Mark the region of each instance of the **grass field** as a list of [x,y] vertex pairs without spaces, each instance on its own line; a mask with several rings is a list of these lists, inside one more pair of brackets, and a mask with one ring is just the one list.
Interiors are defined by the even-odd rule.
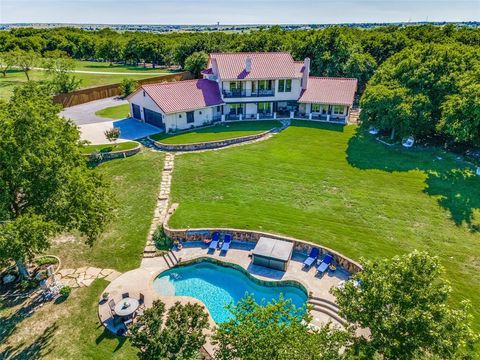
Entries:
[[[138,71],[138,75],[107,74],[75,73],[76,78],[81,80],[80,87],[81,88],[118,83],[127,77],[130,79],[139,80],[158,75],[150,75],[145,71]],[[0,76],[0,99],[4,99],[7,100],[12,95],[14,87],[28,80],[25,75],[21,70],[9,70],[6,77]],[[48,78],[46,71],[40,70],[31,70],[29,73],[30,79],[36,81],[43,80],[47,80]],[[94,71],[101,71],[99,70],[91,70]],[[121,71],[117,69],[116,71]]]
[[113,64],[111,67],[109,62],[105,62],[85,61],[77,60],[75,62],[75,70],[90,71],[96,71],[109,72],[124,72],[153,73],[170,73],[170,71],[162,69],[156,68],[144,68],[141,64],[138,66],[131,65]]
[[254,121],[234,122],[226,124],[218,124],[214,126],[200,129],[196,129],[186,132],[178,134],[168,134],[160,133],[150,137],[156,140],[168,144],[181,144],[194,143],[227,139],[256,134],[281,126],[281,122],[274,120],[270,121]]
[[106,118],[117,119],[121,119],[126,118],[130,110],[129,104],[123,104],[121,105],[114,106],[112,107],[108,107],[99,111],[95,112],[95,115]]
[[103,163],[96,170],[110,180],[116,197],[116,208],[115,217],[104,233],[95,243],[92,247],[87,246],[79,239],[72,241],[60,241],[49,251],[61,257],[63,267],[70,267],[93,266],[111,268],[124,272],[139,266],[153,214],[161,179],[161,171],[163,167],[163,154],[156,152],[144,151],[136,155],[123,159],[114,160]]
[[83,154],[90,154],[95,151],[101,152],[102,153],[114,151],[129,150],[135,148],[139,145],[137,142],[131,141],[124,141],[126,142],[122,142],[115,144],[117,145],[112,144],[92,145],[87,145],[81,148]]
[[435,150],[388,148],[352,126],[323,125],[305,122],[294,122],[292,126],[269,140],[246,146],[194,154],[185,154],[177,157],[172,184],[172,202],[180,204],[169,223],[174,227],[230,227],[262,230],[297,237],[330,247],[354,259],[388,257],[418,249],[439,256],[447,271],[446,275],[454,289],[453,303],[466,298],[472,301],[476,330],[480,329],[480,235],[480,177],[476,177],[471,166],[450,154]]

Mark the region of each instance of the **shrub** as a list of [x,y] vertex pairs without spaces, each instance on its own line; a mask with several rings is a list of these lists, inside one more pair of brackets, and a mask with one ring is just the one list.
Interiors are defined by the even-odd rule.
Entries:
[[126,97],[127,96],[131,94],[136,88],[137,86],[137,82],[131,79],[130,79],[124,78],[126,79],[123,79],[120,86],[121,86],[121,90],[122,96]]
[[57,264],[58,262],[57,258],[45,256],[34,260],[35,264],[39,266],[46,265],[50,265]]
[[71,292],[71,288],[68,286],[64,286],[64,287],[60,289],[60,293],[61,297],[67,299]]
[[153,235],[153,241],[154,241],[157,248],[163,250],[168,250],[170,249],[172,245],[172,241],[165,233],[162,225],[158,227],[157,228]]

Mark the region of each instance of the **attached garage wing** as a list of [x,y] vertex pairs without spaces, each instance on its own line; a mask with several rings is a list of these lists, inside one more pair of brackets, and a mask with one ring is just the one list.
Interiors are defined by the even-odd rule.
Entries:
[[145,122],[165,130],[165,126],[163,122],[163,117],[161,113],[157,112],[144,108],[144,116]]

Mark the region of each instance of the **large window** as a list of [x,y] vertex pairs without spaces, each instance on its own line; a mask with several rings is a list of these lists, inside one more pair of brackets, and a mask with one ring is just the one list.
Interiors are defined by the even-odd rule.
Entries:
[[259,102],[258,105],[258,112],[264,114],[271,113],[271,103],[269,102]]
[[280,79],[278,85],[278,91],[281,92],[291,92],[292,88],[292,80],[290,79]]
[[230,91],[240,91],[242,88],[242,82],[238,81],[232,81],[234,82],[230,82]]
[[333,114],[339,115],[343,115],[344,113],[345,107],[342,105],[334,105],[333,108]]
[[328,105],[320,104],[311,104],[311,112],[314,113],[327,114],[328,110]]
[[242,114],[242,104],[238,103],[231,103],[233,104],[229,104],[229,113],[232,115],[237,115]]
[[258,86],[259,90],[271,90],[272,88],[272,81],[270,80],[259,80],[258,82]]

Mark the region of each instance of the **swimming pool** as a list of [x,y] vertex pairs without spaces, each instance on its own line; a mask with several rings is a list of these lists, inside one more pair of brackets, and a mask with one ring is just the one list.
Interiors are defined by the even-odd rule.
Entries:
[[279,298],[281,293],[285,299],[289,299],[298,307],[304,306],[307,300],[307,294],[303,289],[297,286],[267,282],[262,282],[247,275],[244,271],[227,266],[219,265],[205,260],[200,262],[170,269],[160,274],[154,281],[154,287],[157,292],[164,295],[191,296],[203,302],[216,323],[222,323],[230,318],[230,314],[224,305],[238,302],[246,293],[252,294],[257,302],[268,301]]

